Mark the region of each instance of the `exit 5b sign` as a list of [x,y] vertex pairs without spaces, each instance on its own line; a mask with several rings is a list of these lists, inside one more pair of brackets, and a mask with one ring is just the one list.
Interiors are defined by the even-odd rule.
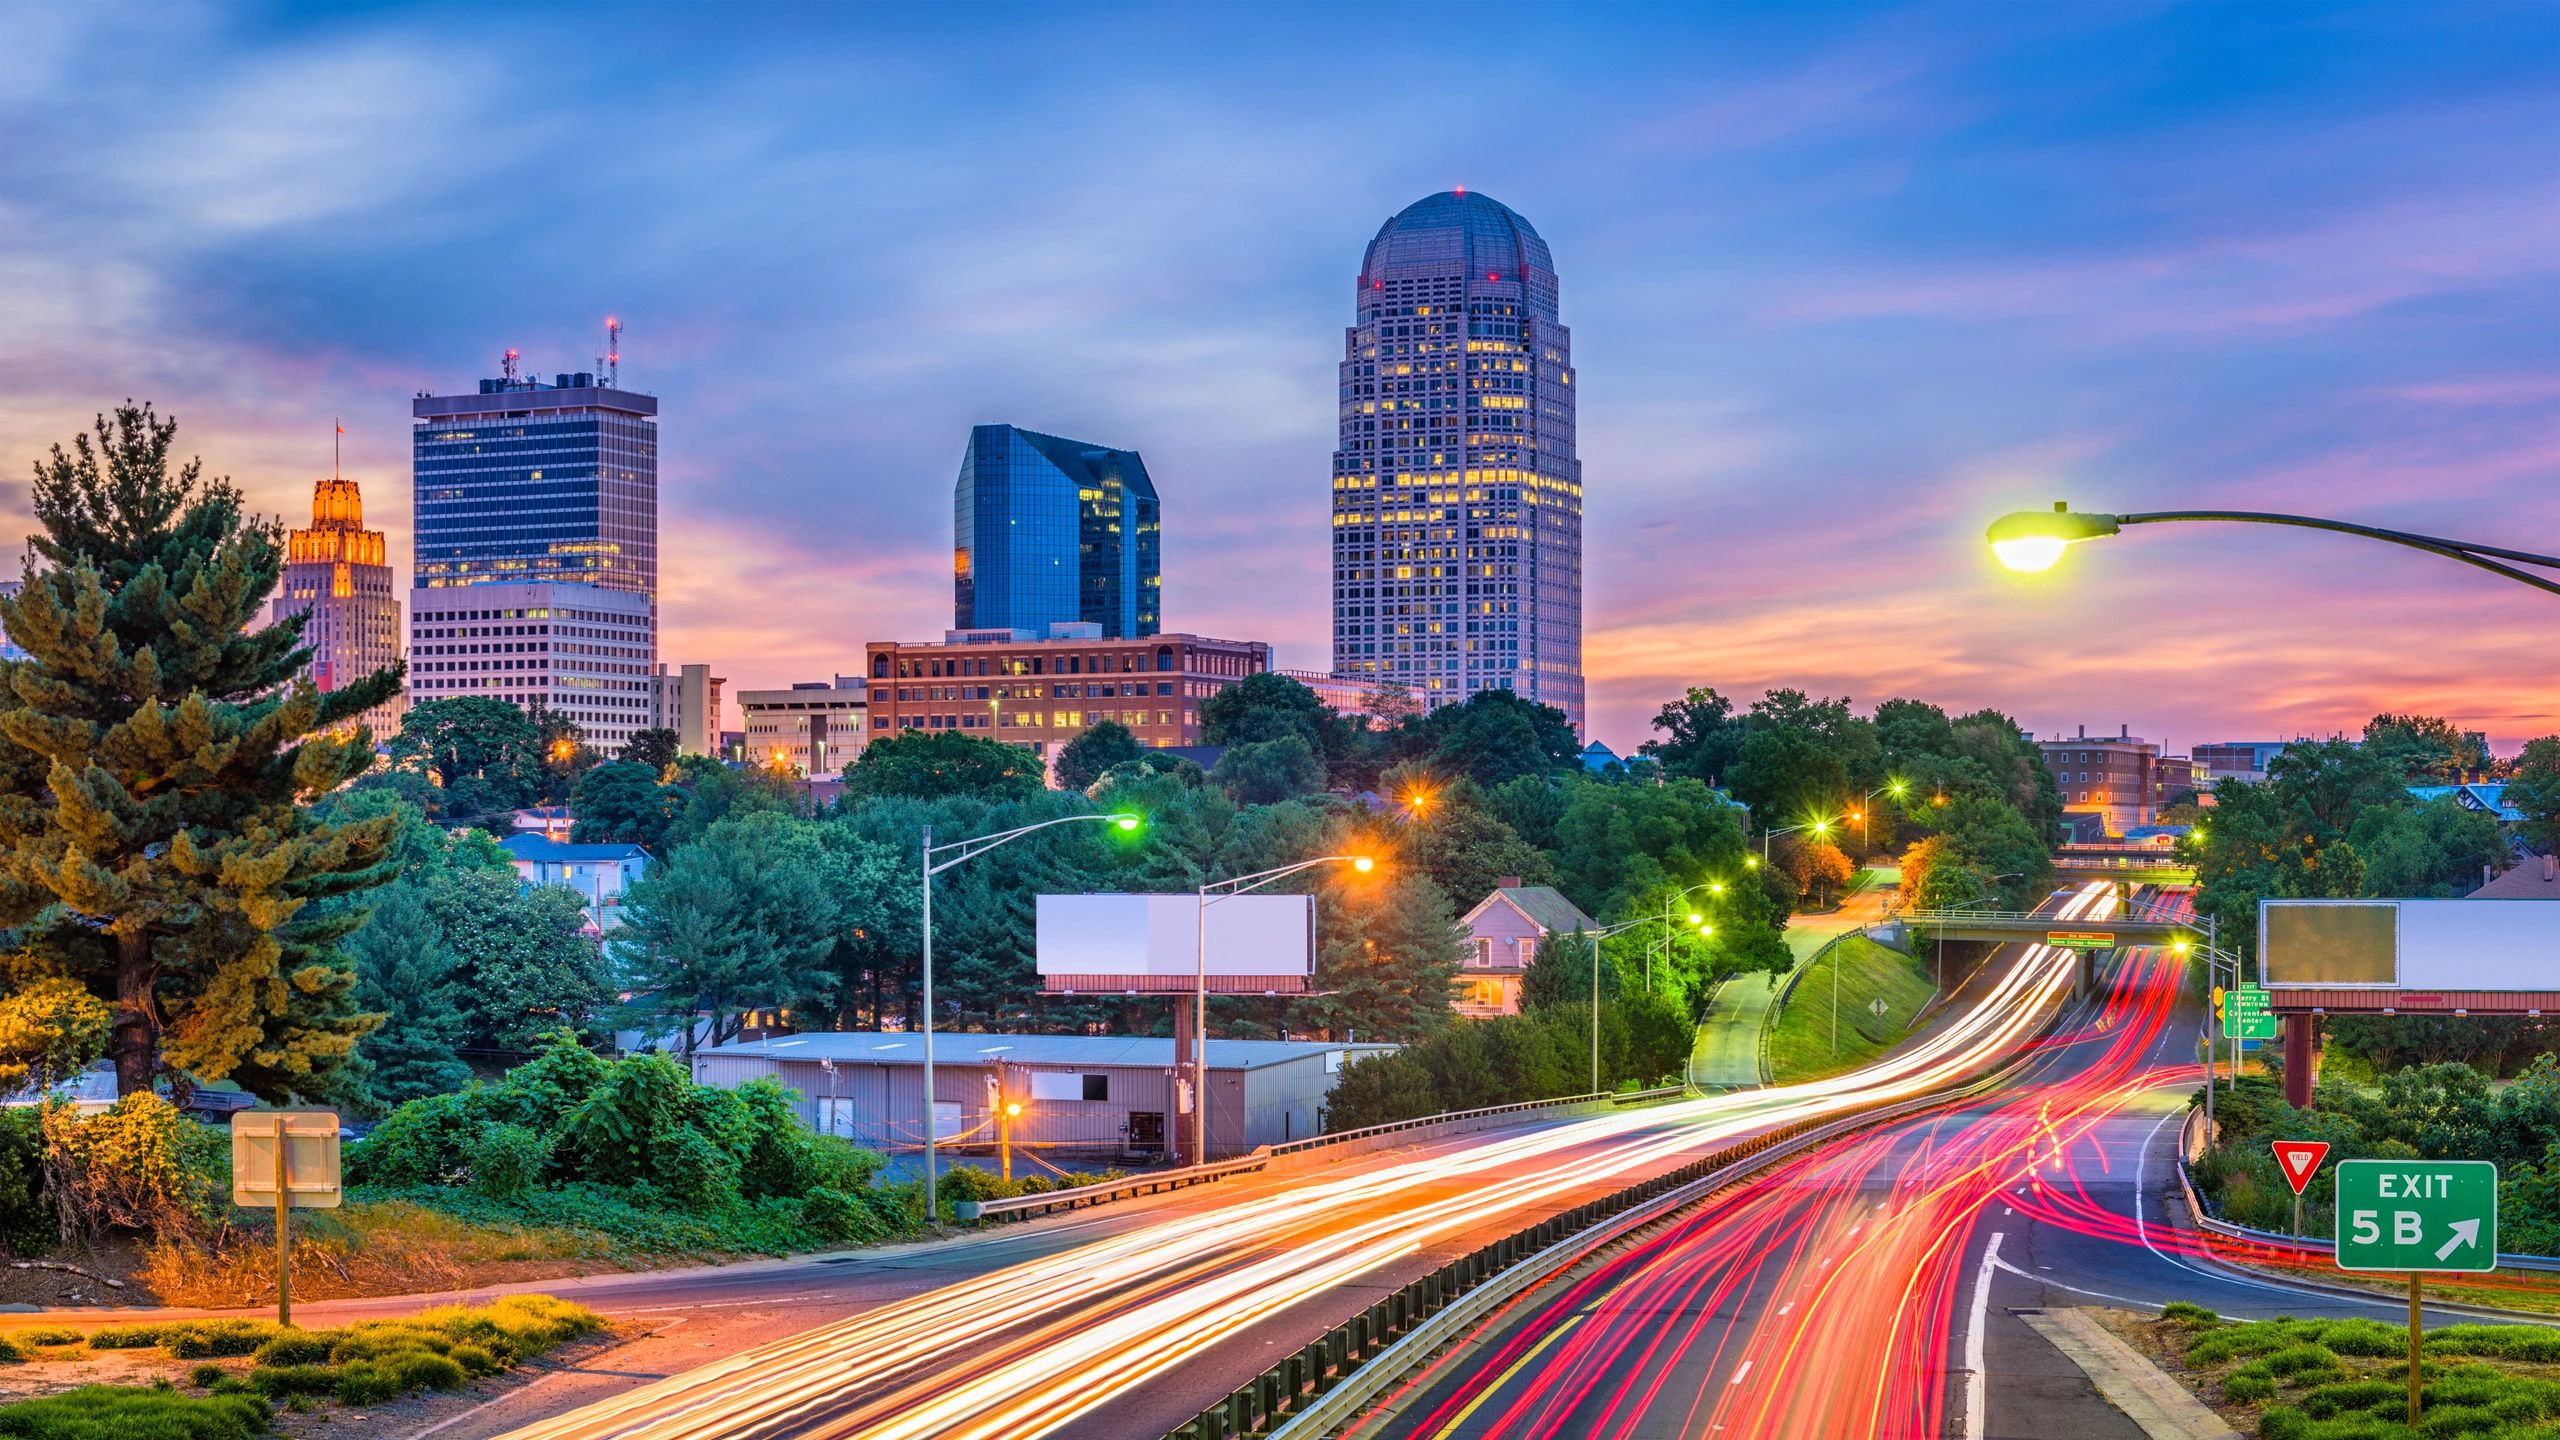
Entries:
[[2341,1269],[2364,1271],[2488,1271],[2497,1267],[2497,1168],[2487,1161],[2347,1160],[2336,1166],[2336,1263]]

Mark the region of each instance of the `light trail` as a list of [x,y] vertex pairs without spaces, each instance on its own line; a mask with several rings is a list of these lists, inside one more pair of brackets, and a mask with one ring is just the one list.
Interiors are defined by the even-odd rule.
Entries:
[[[2039,946],[1977,1005],[1937,1032],[1873,1066],[1824,1080],[1602,1115],[1348,1176],[1313,1177],[1283,1192],[1153,1224],[946,1286],[511,1432],[507,1440],[699,1440],[709,1437],[860,1436],[868,1440],[1027,1440],[1099,1409],[1264,1319],[1425,1250],[1506,1220],[1523,1224],[1576,1198],[1629,1184],[1756,1132],[1950,1087],[2021,1047],[2070,982],[2068,957]],[[2094,913],[2099,900],[2083,892],[2061,910],[2063,919]]]

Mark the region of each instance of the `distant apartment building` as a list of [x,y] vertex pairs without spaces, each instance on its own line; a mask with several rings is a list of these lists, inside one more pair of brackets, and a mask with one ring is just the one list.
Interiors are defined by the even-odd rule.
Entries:
[[1161,506],[1154,486],[1138,453],[992,423],[973,427],[954,489],[955,629],[1017,629],[1041,633],[1054,623],[1092,623],[1106,638],[1131,639],[1157,634],[1162,616]]
[[[311,527],[290,530],[279,590],[270,607],[270,624],[304,615],[302,638],[312,653],[304,672],[324,694],[396,665],[400,655],[400,610],[383,532],[364,528],[358,483],[339,476],[316,481]],[[377,743],[389,740],[406,708],[397,695],[359,716]]]
[[480,694],[529,709],[540,704],[578,724],[590,746],[607,754],[618,752],[635,731],[651,727],[652,606],[644,595],[580,584],[534,582],[413,590],[409,682],[410,703]]
[[2225,778],[2252,784],[2263,781],[2274,758],[2286,751],[2289,742],[2218,742],[2194,745],[2191,757],[2200,772],[2200,788],[2207,788]]
[[2158,815],[2160,746],[2155,742],[2131,735],[2125,726],[2117,737],[2090,737],[2083,725],[2075,735],[2036,740],[2048,768],[2053,772],[2065,811],[2096,815],[2111,836],[2153,822]]
[[2192,792],[2200,801],[2210,791],[2210,782],[2203,777],[2202,769],[2192,757],[2162,754],[2155,760],[2153,790],[2155,812],[2177,802],[2181,796]]
[[665,664],[658,664],[651,681],[652,727],[676,731],[678,754],[705,756],[717,754],[721,730],[724,678],[712,676],[708,665],[686,664],[671,672]]
[[903,730],[958,730],[1032,747],[1045,760],[1093,725],[1112,720],[1127,726],[1145,747],[1164,748],[1199,744],[1199,703],[1229,685],[1272,668],[1269,644],[1171,633],[1124,639],[1104,637],[1090,624],[1061,624],[1043,633],[1008,629],[952,631],[940,642],[873,642],[866,647],[871,737]]
[[869,687],[861,676],[835,676],[831,681],[798,683],[781,690],[743,690],[737,696],[744,726],[740,760],[749,765],[792,769],[811,777],[837,774],[854,762],[867,738],[865,719]]
[[[1330,710],[1345,716],[1365,716],[1381,688],[1377,681],[1320,672],[1296,670],[1282,670],[1277,672],[1305,686]],[[1419,701],[1414,701],[1414,709],[1419,710]]]
[[650,727],[655,712],[658,560],[657,400],[590,372],[558,373],[551,382],[518,374],[510,351],[500,377],[480,380],[476,394],[420,394],[413,401],[414,548],[411,655],[426,664],[413,669],[412,700],[480,692],[528,705],[539,700],[569,715],[596,749],[617,751],[633,731]]

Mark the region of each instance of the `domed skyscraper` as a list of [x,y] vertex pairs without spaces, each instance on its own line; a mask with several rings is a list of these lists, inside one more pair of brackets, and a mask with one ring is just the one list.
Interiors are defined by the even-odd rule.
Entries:
[[1582,503],[1569,332],[1559,319],[1557,279],[1547,245],[1525,218],[1495,200],[1460,189],[1429,196],[1387,220],[1367,247],[1340,369],[1340,443],[1333,462],[1334,673],[1351,679],[1404,686],[1427,708],[1462,701],[1477,691],[1499,687],[1563,710],[1582,733]]

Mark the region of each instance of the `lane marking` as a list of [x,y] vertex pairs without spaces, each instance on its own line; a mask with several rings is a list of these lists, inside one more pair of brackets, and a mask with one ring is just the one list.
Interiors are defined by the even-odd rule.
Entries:
[[1746,1358],[1737,1369],[1728,1385],[1741,1385],[1752,1367],[1753,1360]]
[[1580,1323],[1588,1312],[1584,1311],[1573,1316],[1520,1356],[1514,1363],[1507,1367],[1471,1401],[1455,1413],[1447,1423],[1433,1434],[1430,1440],[1450,1440],[1467,1420],[1542,1352]]
[[1985,1334],[1991,1282],[1995,1268],[1999,1266],[1998,1253],[2005,1232],[1994,1231],[1990,1234],[1976,1272],[1964,1356],[1966,1375],[1964,1394],[1964,1440],[1983,1440],[1985,1432]]

